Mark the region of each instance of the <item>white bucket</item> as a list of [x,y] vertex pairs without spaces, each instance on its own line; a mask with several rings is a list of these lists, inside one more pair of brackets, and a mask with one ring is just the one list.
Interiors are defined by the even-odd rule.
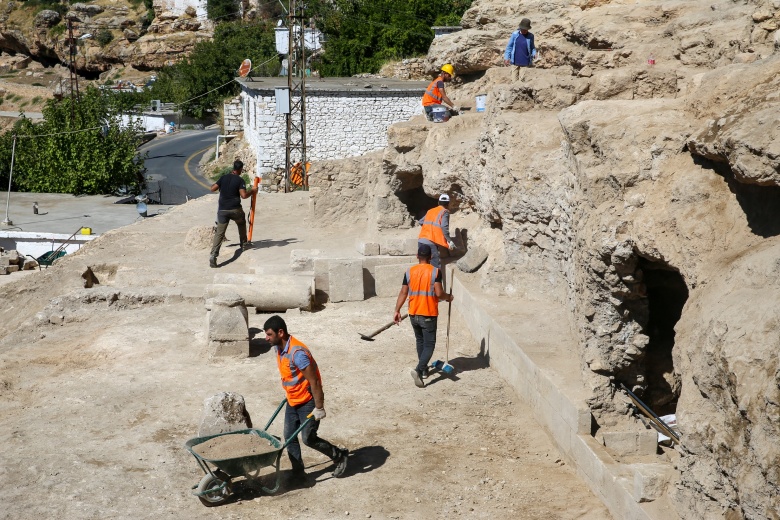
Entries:
[[485,112],[486,100],[487,95],[485,94],[480,94],[476,96],[476,112]]
[[449,119],[448,115],[447,108],[443,106],[436,106],[432,108],[432,119],[434,123],[438,123],[445,122]]

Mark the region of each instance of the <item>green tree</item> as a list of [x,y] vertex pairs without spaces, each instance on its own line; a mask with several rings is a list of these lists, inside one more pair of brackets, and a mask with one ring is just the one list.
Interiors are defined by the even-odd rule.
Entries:
[[[161,70],[151,92],[152,99],[160,99],[169,102],[182,103],[180,108],[187,114],[201,119],[218,108],[225,98],[237,94],[240,90],[239,84],[233,81],[237,70],[243,60],[249,58],[262,74],[273,74],[279,71],[279,62],[276,58],[275,37],[272,22],[260,22],[258,23],[221,23],[215,28],[213,41],[198,42],[190,55],[173,66]],[[269,60],[273,60],[271,64],[260,65]]]
[[238,18],[240,13],[239,4],[239,0],[207,0],[206,10],[208,18],[212,20],[234,20]]
[[13,128],[0,136],[0,162],[2,169],[0,180],[7,186],[13,136],[17,134],[13,178],[13,187],[20,191],[83,194],[107,194],[115,192],[120,186],[140,186],[143,182],[143,158],[137,156],[141,129],[138,125],[120,126],[119,114],[112,106],[110,99],[95,88],[89,87],[73,107],[70,98],[48,101],[43,111],[44,121],[37,124],[26,118],[19,119]]
[[436,2],[423,2],[419,0],[335,0],[331,3],[318,4],[315,8],[318,22],[328,39],[319,69],[322,74],[328,76],[347,76],[367,72],[376,72],[387,60],[418,56],[426,53],[433,38],[431,26],[458,23],[463,13],[471,5],[471,0],[440,0]]

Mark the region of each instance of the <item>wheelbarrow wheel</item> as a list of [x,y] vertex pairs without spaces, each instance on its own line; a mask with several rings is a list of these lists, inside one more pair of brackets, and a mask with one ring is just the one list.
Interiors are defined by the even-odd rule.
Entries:
[[[224,476],[218,473],[219,477],[207,473],[202,479],[197,487],[197,492],[204,494],[197,496],[205,507],[211,507],[219,505],[225,502],[230,495],[229,482],[223,487],[219,489],[227,479],[219,479]],[[209,490],[215,490],[210,492]]]

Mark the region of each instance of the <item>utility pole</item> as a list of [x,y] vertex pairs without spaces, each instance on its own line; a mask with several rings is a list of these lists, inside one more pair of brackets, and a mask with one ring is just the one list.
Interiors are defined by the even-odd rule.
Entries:
[[304,15],[306,6],[304,2],[299,0],[290,0],[288,15],[288,66],[287,70],[289,101],[289,111],[286,115],[285,189],[285,193],[290,191],[291,172],[296,163],[300,163],[303,189],[308,191],[308,181],[306,175],[307,154],[306,145],[306,92],[305,88],[306,64]]

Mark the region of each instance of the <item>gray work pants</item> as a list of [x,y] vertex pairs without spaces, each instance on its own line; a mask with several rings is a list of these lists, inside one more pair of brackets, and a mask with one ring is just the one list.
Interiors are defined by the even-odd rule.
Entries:
[[432,252],[431,263],[435,268],[441,269],[441,263],[439,250],[437,245],[428,239],[420,238],[418,240],[418,244],[425,244],[430,246]]
[[242,208],[237,208],[230,210],[222,210],[217,212],[216,232],[212,244],[211,253],[210,257],[215,259],[218,257],[222,241],[224,240],[228,225],[231,220],[237,224],[241,245],[247,242],[246,223],[246,216]]

